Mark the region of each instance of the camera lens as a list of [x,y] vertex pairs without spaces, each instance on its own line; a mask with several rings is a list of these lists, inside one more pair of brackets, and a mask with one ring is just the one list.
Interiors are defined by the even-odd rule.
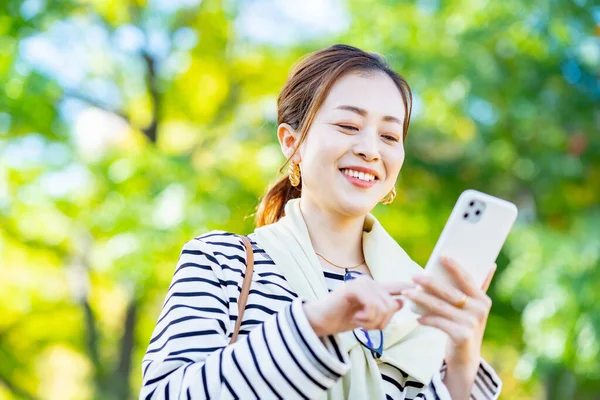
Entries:
[[469,214],[467,213],[465,213],[464,216],[465,219],[468,218]]
[[480,210],[476,210],[475,214],[478,215],[480,214]]
[[474,206],[474,201],[471,201],[469,204],[469,206],[472,206],[470,207]]

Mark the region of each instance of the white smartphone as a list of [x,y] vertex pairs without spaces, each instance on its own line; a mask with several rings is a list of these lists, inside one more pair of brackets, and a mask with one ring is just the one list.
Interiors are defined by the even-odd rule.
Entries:
[[[441,277],[457,288],[457,285],[441,263],[441,256],[447,256],[453,259],[472,276],[476,285],[481,286],[492,267],[516,219],[518,211],[516,206],[512,203],[475,190],[466,190],[460,195],[424,269],[425,273]],[[420,315],[423,311],[419,305],[409,301],[410,309]]]

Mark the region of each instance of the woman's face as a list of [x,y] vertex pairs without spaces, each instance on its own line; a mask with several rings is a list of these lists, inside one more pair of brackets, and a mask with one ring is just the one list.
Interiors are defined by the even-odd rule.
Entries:
[[[367,73],[350,73],[343,76],[333,85],[330,92],[317,113],[295,160],[300,162],[302,181],[302,198],[312,203],[321,209],[337,213],[349,217],[356,217],[370,212],[386,195],[392,189],[404,161],[403,126],[405,115],[404,105],[400,91],[389,76],[382,72]],[[371,176],[364,174],[358,177],[350,176],[361,172],[370,172]]]

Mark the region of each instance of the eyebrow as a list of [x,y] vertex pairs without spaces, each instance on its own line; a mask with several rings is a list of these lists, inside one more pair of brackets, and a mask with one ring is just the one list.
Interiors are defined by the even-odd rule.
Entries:
[[[336,109],[343,110],[353,112],[362,116],[365,117],[368,113],[366,110],[355,106],[347,105],[341,105],[335,108]],[[387,115],[383,117],[383,120],[387,122],[394,122],[403,125],[401,121],[397,118],[396,117]]]

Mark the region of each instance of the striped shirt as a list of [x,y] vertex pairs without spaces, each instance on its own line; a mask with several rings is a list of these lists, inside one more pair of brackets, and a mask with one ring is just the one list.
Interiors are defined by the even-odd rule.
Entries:
[[[246,253],[242,240],[234,234],[222,231],[213,231],[187,242],[183,248],[161,312],[142,363],[143,383],[139,399],[205,399],[214,398],[269,399],[282,398],[286,399],[322,397],[350,367],[348,355],[341,352],[335,337],[317,337],[304,314],[302,302],[265,251],[257,245],[254,233],[249,235],[255,258],[253,275],[247,304],[236,343],[229,345],[238,316],[237,302],[246,270]],[[445,364],[428,385],[424,385],[403,371],[385,363],[379,363],[386,399],[451,399],[442,379],[445,373]],[[497,399],[502,384],[496,372],[482,359],[471,394],[471,399]],[[343,284],[343,275],[326,271],[324,275],[329,291]]]

